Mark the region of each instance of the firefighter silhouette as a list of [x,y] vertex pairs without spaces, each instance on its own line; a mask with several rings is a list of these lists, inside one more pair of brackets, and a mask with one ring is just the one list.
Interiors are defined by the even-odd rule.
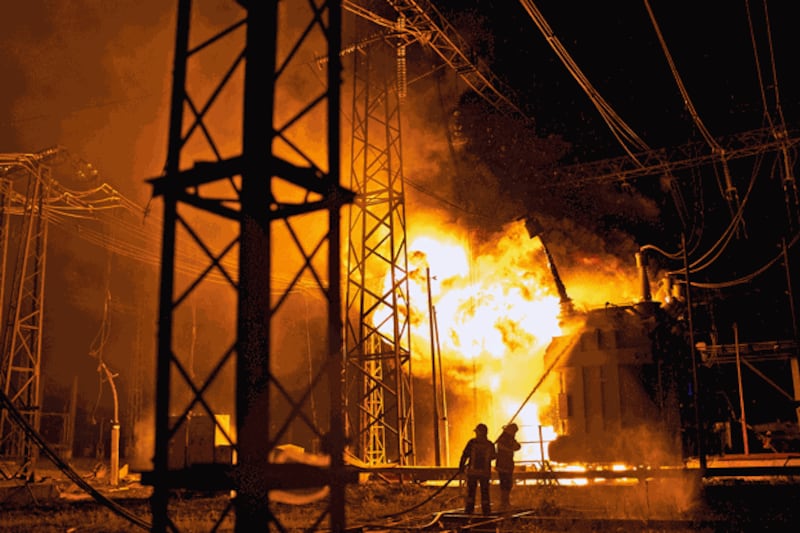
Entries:
[[480,422],[474,429],[476,435],[468,441],[462,453],[459,464],[459,470],[466,473],[466,491],[464,511],[468,514],[473,513],[476,500],[476,490],[480,485],[481,505],[482,514],[487,515],[491,513],[490,491],[489,487],[491,474],[491,464],[496,458],[496,451],[494,443],[488,439],[488,427]]
[[515,465],[514,460],[514,452],[521,449],[521,445],[515,438],[517,432],[519,428],[516,423],[511,423],[503,427],[503,431],[495,442],[496,446],[496,459],[495,468],[498,473],[500,489],[500,505],[501,509],[508,509],[510,506],[510,495],[513,485],[513,473]]

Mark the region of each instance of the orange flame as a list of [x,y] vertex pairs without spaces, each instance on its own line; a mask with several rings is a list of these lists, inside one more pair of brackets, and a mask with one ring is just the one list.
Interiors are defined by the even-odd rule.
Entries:
[[[445,384],[444,394],[451,399],[448,419],[460,421],[449,430],[457,443],[465,442],[476,422],[485,421],[497,434],[521,406],[536,380],[543,352],[554,336],[561,334],[558,319],[560,305],[540,241],[529,237],[522,222],[512,225],[492,244],[470,255],[469,240],[434,224],[427,227],[409,244],[410,314],[412,353],[415,375],[419,377],[430,374],[431,346],[430,305],[435,313],[438,356],[441,360]],[[520,459],[538,459],[546,452],[540,444],[538,407],[530,402],[520,412],[515,420],[521,429],[519,439],[526,444],[520,452]],[[449,454],[450,464],[456,461],[459,450],[457,445]],[[545,429],[543,434],[552,435],[552,429]]]
[[[409,308],[398,311],[408,314],[411,331],[411,351],[414,377],[431,379],[431,307],[435,318],[436,355],[441,362],[444,385],[442,395],[447,397],[446,429],[451,442],[458,443],[447,452],[446,464],[455,464],[463,445],[478,422],[486,422],[495,437],[512,419],[520,428],[517,438],[523,445],[516,459],[531,462],[547,459],[547,444],[556,437],[552,426],[543,423],[539,416],[550,401],[546,391],[539,391],[531,397],[532,389],[544,373],[543,354],[553,338],[563,334],[560,324],[560,301],[541,241],[530,237],[522,221],[509,224],[494,241],[473,251],[469,236],[435,221],[421,228],[417,220],[416,235],[409,243]],[[607,273],[615,277],[614,288],[635,286],[635,275],[632,284],[617,284],[620,270],[615,267]],[[597,281],[602,274],[590,258],[582,262],[596,273]],[[592,272],[578,271],[579,279],[590,281]]]

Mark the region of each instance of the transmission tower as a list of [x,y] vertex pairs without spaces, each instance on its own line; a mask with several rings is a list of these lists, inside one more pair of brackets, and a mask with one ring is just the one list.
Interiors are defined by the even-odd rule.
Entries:
[[414,463],[413,397],[410,350],[410,319],[408,311],[408,263],[407,259],[405,199],[401,153],[400,100],[393,70],[386,68],[392,64],[392,57],[386,50],[395,51],[382,42],[383,46],[376,45],[353,54],[353,93],[351,161],[351,187],[357,194],[356,201],[350,210],[345,334],[347,351],[346,396],[348,426],[356,446],[356,454],[369,464],[384,464],[389,461],[403,465]]
[[33,476],[39,452],[21,427],[10,419],[10,409],[15,409],[35,431],[39,432],[41,416],[40,380],[47,238],[47,221],[44,214],[43,201],[50,180],[49,167],[42,163],[42,154],[21,154],[11,158],[3,158],[2,200],[2,254],[3,278],[0,282],[4,285],[7,278],[7,258],[10,230],[10,218],[14,190],[11,175],[21,176],[26,180],[26,194],[20,199],[22,217],[9,301],[2,333],[2,381],[5,407],[0,412],[0,454],[18,463],[20,469],[18,476],[29,478]]
[[408,273],[404,180],[402,168],[401,105],[407,89],[406,48],[416,42],[428,47],[475,92],[500,112],[522,118],[528,123],[532,123],[513,102],[512,94],[481,60],[471,53],[466,42],[430,1],[388,1],[398,18],[393,22],[351,1],[344,0],[343,7],[363,20],[385,29],[384,36],[371,46],[360,45],[353,47],[353,95],[351,153],[351,187],[358,196],[350,212],[345,334],[347,355],[345,403],[347,407],[348,425],[359,457],[369,464],[395,462],[402,465],[412,464],[416,461],[415,445],[408,289]]
[[[343,348],[340,265],[340,209],[353,199],[352,193],[340,186],[339,131],[341,2],[242,2],[228,10],[217,9],[209,20],[220,25],[212,31],[205,24],[192,27],[194,6],[190,0],[179,0],[166,175],[151,180],[154,196],[163,198],[164,210],[157,365],[155,468],[144,479],[155,487],[152,499],[153,530],[165,531],[171,524],[170,492],[177,488],[234,490],[237,497],[218,509],[210,509],[220,525],[234,510],[236,531],[284,529],[270,506],[270,490],[330,485],[329,503],[315,520],[315,528],[327,517],[332,531],[344,531],[344,427],[342,398]],[[300,289],[321,299],[327,325],[324,363],[298,395],[279,373],[280,357],[296,357],[274,351],[276,325],[286,317],[286,301]],[[203,291],[213,270],[227,279],[226,294],[218,287],[210,292],[233,338],[216,353],[205,353],[206,367],[188,371],[190,353],[177,339],[179,316],[190,295]],[[176,464],[172,445],[200,416],[211,420],[223,443],[234,452],[215,461]],[[296,423],[310,429],[326,446],[331,458],[330,467],[275,462],[274,452]],[[195,249],[207,263],[207,269],[189,279],[176,275],[176,250]],[[330,409],[325,423],[316,423],[308,414],[309,399],[315,390],[327,391]],[[324,76],[309,81],[307,59],[320,49],[327,51]],[[197,66],[217,64],[226,63],[209,87],[209,74]],[[238,274],[225,265],[225,258],[238,255]],[[219,414],[236,412],[229,428]],[[274,279],[278,268],[288,282],[279,286]],[[232,116],[241,121],[241,127],[230,127]],[[230,12],[231,21],[218,20]]]
[[[10,209],[12,204],[13,184],[10,179],[4,177],[0,179],[0,271],[3,275],[2,283],[0,281],[0,324],[4,324],[3,317],[5,306],[5,289],[6,271],[8,255],[8,248],[10,237],[10,226],[11,216]],[[3,334],[0,332],[0,346],[3,346]]]

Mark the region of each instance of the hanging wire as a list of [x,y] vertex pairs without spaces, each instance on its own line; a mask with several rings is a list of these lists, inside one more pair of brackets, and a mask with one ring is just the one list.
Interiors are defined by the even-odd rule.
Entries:
[[[733,205],[728,204],[732,212],[731,222],[716,242],[708,249],[704,255],[694,261],[690,266],[691,272],[698,272],[712,265],[721,255],[737,231],[742,220],[743,211],[754,185],[764,157],[760,156],[754,167],[747,193],[743,201],[733,209]],[[776,103],[781,122],[779,127],[782,131],[777,131],[769,110],[759,57],[749,0],[745,0],[748,21],[764,115],[776,139],[785,138],[785,127],[779,99]],[[700,130],[713,149],[719,146],[704,126],[691,101],[681,80],[651,9],[648,0],[644,0],[660,42],[688,108]],[[765,1],[764,6],[767,31],[769,38],[770,62],[772,67],[773,83],[775,87],[777,99],[777,76],[768,14]],[[720,189],[727,198],[731,188],[730,175],[727,163],[723,157],[724,185],[720,180],[720,176],[716,174]],[[791,165],[786,162],[784,179],[791,174]],[[675,259],[676,254],[669,254],[668,257]],[[740,279],[730,283],[740,283]]]
[[[719,156],[725,184],[724,196],[729,203],[733,205],[731,211],[739,211],[739,203],[738,192],[733,184],[728,163],[724,149],[711,134],[700,117],[691,99],[675,64],[657,20],[648,0],[643,0],[651,22],[668,64],[673,77],[680,92],[685,106],[691,116],[694,123],[713,152]],[[736,228],[737,233],[745,231],[743,219],[740,218]]]
[[662,32],[650,5],[649,0],[643,0],[655,32],[669,66],[671,72],[683,99],[684,104],[689,112],[694,122],[704,139],[715,152],[722,152],[723,149],[710,133],[700,117],[690,97],[676,66],[665,40]]
[[[541,12],[532,0],[519,0],[522,6],[533,20],[552,48],[570,73],[587,95],[625,152],[638,167],[644,168],[644,164],[639,159],[641,155],[634,152],[652,152],[650,146],[638,136],[634,130],[620,117],[608,102],[604,99],[582,71],[552,30]],[[680,194],[675,192],[676,188],[672,185],[673,195],[673,200],[685,233],[694,233],[689,230],[687,218],[684,214],[686,209]],[[666,178],[673,184],[675,180],[668,168]]]
[[747,18],[749,31],[756,69],[756,73],[762,106],[763,114],[769,125],[769,127],[775,137],[778,139],[775,124],[769,111],[765,86],[762,74],[762,70],[758,48],[749,0],[745,0],[745,7]]
[[[785,121],[782,109],[777,72],[774,50],[774,45],[772,36],[770,19],[767,4],[767,0],[763,0],[763,5],[765,20],[765,29],[766,29],[772,79],[773,90],[775,98],[775,110],[777,114],[781,128],[785,129]],[[749,12],[749,1],[746,0],[748,7],[748,14]]]
[[[758,163],[755,167],[750,180],[747,192],[739,209],[715,243],[701,256],[689,265],[690,273],[697,273],[709,267],[719,259],[735,234],[735,228],[751,194],[758,175],[761,163]],[[781,258],[779,254],[751,273],[736,279],[720,282],[691,282],[692,286],[701,288],[714,289],[726,288],[749,283],[766,271]],[[655,245],[649,244],[641,246],[640,251],[654,251],[671,260],[682,260],[682,251],[674,252],[669,252]],[[685,269],[678,269],[665,272],[667,276],[674,276],[685,273]],[[788,246],[793,246],[800,237],[800,233],[793,237]]]
[[[691,282],[691,286],[700,288],[713,289],[721,289],[750,283],[757,277],[765,272],[776,263],[783,258],[783,249],[778,254],[756,270],[742,277],[731,280],[720,282],[707,283],[699,282]],[[791,248],[800,238],[800,234],[796,234],[787,245],[787,248]]]
[[102,398],[105,380],[110,374],[103,359],[103,353],[109,338],[111,329],[110,312],[111,293],[110,289],[111,267],[111,254],[107,252],[107,257],[103,309],[103,313],[99,330],[90,344],[89,351],[89,356],[97,360],[97,369],[99,381],[97,395],[94,408],[91,416],[93,423],[96,423],[96,415],[99,409]]
[[780,99],[780,95],[769,14],[766,0],[763,1],[765,29],[769,56],[773,91],[775,99],[775,112],[777,116],[777,125],[773,119],[767,100],[766,89],[762,74],[762,69],[749,0],[745,0],[745,4],[758,81],[764,116],[768,123],[773,136],[777,140],[782,141],[783,173],[783,188],[788,220],[792,228],[796,225],[796,215],[800,209],[800,198],[792,170],[793,166],[791,151],[787,142],[788,136]]
[[[727,247],[735,233],[736,227],[755,184],[758,172],[753,171],[747,193],[738,211],[732,215],[731,220],[716,241],[698,258],[690,266],[690,272],[694,273],[711,266]],[[640,247],[640,251],[653,250],[671,260],[683,260],[683,249],[675,252],[669,252],[654,245],[647,244]],[[687,255],[691,256],[696,253],[702,234],[696,236],[698,243],[693,245],[686,243]],[[697,196],[700,203],[697,210],[702,216],[704,212],[702,188],[700,186]],[[684,270],[669,271],[668,274],[678,274]],[[704,227],[704,224],[699,224],[700,228]]]
[[650,151],[650,148],[614,110],[611,106],[600,94],[584,74],[555,34],[540,11],[532,0],[519,0],[522,5],[546,39],[548,43],[573,77],[588,96],[595,107],[600,113],[603,119],[609,127],[612,133],[627,154],[638,166],[643,167],[643,165],[633,152]]
[[737,229],[740,223],[744,209],[751,192],[756,179],[756,175],[753,175],[747,192],[744,199],[736,213],[732,217],[725,231],[718,241],[707,250],[705,254],[691,263],[690,268],[690,272],[695,273],[699,272],[713,265],[722,255],[733,238],[737,233]]
[[[66,231],[113,254],[133,259],[141,263],[157,267],[161,262],[159,245],[162,222],[159,216],[128,198],[118,190],[106,182],[83,190],[66,187],[51,175],[47,182],[47,196],[42,198],[43,212],[46,219]],[[209,257],[205,263],[185,249],[177,249],[176,254],[176,272],[195,277],[203,275],[205,280],[216,283],[227,284],[231,281],[216,268],[209,269],[209,261],[218,261],[228,272],[235,271],[236,259],[231,253],[219,258]],[[90,168],[92,176],[97,177],[98,173],[91,165],[70,154],[63,147],[36,154],[11,155],[0,153],[0,164],[5,161],[13,162],[14,169],[21,168],[37,174],[37,165],[50,163],[55,154],[71,163],[73,170],[83,176],[88,172],[84,169]],[[11,214],[15,214],[26,201],[25,196],[12,192]],[[281,293],[291,280],[279,275],[273,275],[275,293]],[[292,292],[313,290],[317,286],[305,281],[300,281],[290,288]],[[105,230],[110,227],[114,228],[113,234]]]
[[[757,172],[753,172],[749,184],[747,192],[744,198],[725,229],[720,236],[702,256],[693,261],[690,265],[690,273],[695,273],[705,269],[712,265],[722,254],[726,250],[728,245],[736,234],[736,230],[740,223],[744,209],[747,203],[756,181],[757,177]],[[669,272],[669,274],[676,274],[684,271],[683,270]]]

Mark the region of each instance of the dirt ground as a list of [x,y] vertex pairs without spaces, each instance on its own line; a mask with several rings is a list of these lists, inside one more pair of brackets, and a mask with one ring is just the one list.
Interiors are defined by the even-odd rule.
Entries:
[[[627,484],[607,483],[580,486],[550,485],[517,485],[512,493],[512,509],[504,515],[510,517],[492,525],[491,531],[678,531],[794,531],[800,518],[800,484],[785,480],[758,480],[745,482],[711,483],[688,479],[669,478]],[[141,484],[137,474],[122,476],[117,486],[111,486],[107,470],[102,465],[84,461],[77,464],[76,471],[96,492],[92,495],[58,470],[42,469],[35,483],[7,485],[0,494],[0,532],[98,532],[109,533],[147,530],[151,520],[149,500],[153,488]],[[463,488],[455,482],[445,488],[411,483],[399,484],[376,480],[348,487],[346,494],[347,527],[355,531],[403,530],[458,531],[468,518],[463,515]],[[179,493],[170,503],[170,515],[180,532],[211,531],[231,501],[227,494],[201,494]],[[314,520],[324,514],[325,500],[301,505],[272,502],[269,507],[283,528],[289,531],[327,530],[327,518],[314,526]],[[221,520],[217,531],[233,531],[233,518]],[[493,510],[497,513],[498,487],[492,486]],[[476,515],[473,530],[482,530],[477,524],[483,517]]]

